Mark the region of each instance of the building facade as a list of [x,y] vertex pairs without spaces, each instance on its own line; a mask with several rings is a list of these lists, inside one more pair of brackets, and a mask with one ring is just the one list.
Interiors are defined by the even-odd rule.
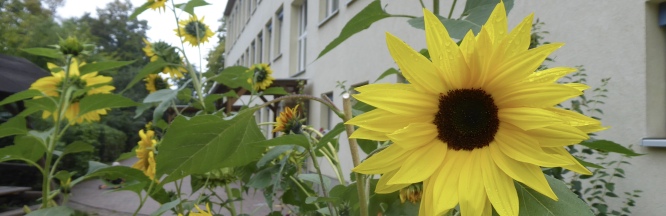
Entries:
[[[658,23],[660,1],[630,0],[608,0],[604,1],[578,0],[546,0],[542,1],[516,1],[509,15],[509,25],[511,29],[524,17],[534,12],[536,18],[545,23],[542,29],[549,32],[544,40],[554,42],[565,42],[565,46],[550,56],[555,60],[551,66],[583,66],[588,74],[587,81],[593,87],[599,86],[602,78],[611,78],[604,103],[596,106],[603,111],[602,122],[611,128],[598,134],[597,138],[613,140],[646,155],[627,159],[633,165],[625,167],[626,178],[617,180],[616,190],[622,191],[638,189],[643,191],[634,210],[634,215],[650,215],[666,211],[662,196],[666,191],[666,185],[662,184],[662,179],[666,179],[666,169],[662,169],[661,162],[666,163],[666,148],[641,145],[646,138],[653,138],[657,146],[663,143],[659,138],[666,138],[666,32]],[[342,81],[347,88],[377,82],[397,82],[398,78],[394,75],[378,80],[379,75],[391,67],[397,68],[386,47],[385,32],[390,32],[403,40],[417,50],[426,48],[424,31],[410,27],[405,18],[388,18],[375,23],[368,29],[353,36],[324,56],[317,59],[318,54],[338,35],[345,23],[372,1],[368,0],[229,0],[225,12],[228,29],[226,44],[226,65],[236,65],[249,66],[255,63],[269,63],[276,78],[298,78],[309,80],[304,92],[315,96],[327,95],[341,108],[340,94],[343,90],[337,84]],[[308,116],[309,124],[318,128],[329,129],[341,121],[324,106],[317,103],[309,103]],[[382,5],[391,14],[421,15],[421,8],[417,1],[395,1],[383,0]],[[352,165],[346,140],[341,138],[340,143],[343,170],[350,170]],[[450,1],[442,1],[440,11],[450,11]],[[271,121],[275,117],[262,111],[261,120]],[[455,11],[459,14],[465,4],[460,2]],[[425,6],[432,6],[432,1],[425,0]],[[345,178],[349,179],[349,173],[345,173]]]

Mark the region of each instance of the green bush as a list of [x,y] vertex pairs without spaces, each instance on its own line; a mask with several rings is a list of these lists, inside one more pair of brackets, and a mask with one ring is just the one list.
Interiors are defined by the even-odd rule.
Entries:
[[110,162],[114,160],[123,153],[124,147],[128,137],[121,131],[103,124],[97,123],[91,123],[89,124],[78,125],[70,127],[61,140],[63,142],[60,148],[64,148],[64,145],[77,141],[85,142],[92,145],[94,148],[94,152],[85,152],[68,155],[63,158],[59,167],[62,170],[75,171],[80,175],[85,174],[88,168],[88,161],[92,160],[104,162]]

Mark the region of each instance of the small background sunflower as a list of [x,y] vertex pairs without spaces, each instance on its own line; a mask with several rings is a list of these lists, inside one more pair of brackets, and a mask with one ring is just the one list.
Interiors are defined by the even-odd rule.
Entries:
[[206,24],[204,24],[204,18],[199,19],[195,16],[191,16],[188,20],[184,20],[179,22],[179,27],[174,30],[178,36],[183,38],[184,40],[188,42],[193,46],[198,46],[198,45],[208,41],[214,34]]

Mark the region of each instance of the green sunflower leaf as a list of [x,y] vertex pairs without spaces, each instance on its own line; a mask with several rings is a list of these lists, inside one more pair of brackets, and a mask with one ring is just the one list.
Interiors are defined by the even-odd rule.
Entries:
[[123,91],[123,92],[127,90],[133,86],[138,82],[142,80],[147,76],[150,74],[160,72],[165,66],[169,66],[170,64],[161,59],[158,59],[157,61],[151,62],[142,68],[139,72],[132,80]]
[[178,4],[175,5],[175,7],[180,9],[194,16],[195,15],[194,10],[195,7],[210,5],[209,3],[208,3],[204,0],[191,0],[186,3]]
[[58,50],[50,48],[27,48],[21,50],[23,51],[33,55],[41,56],[50,58],[59,59],[63,57],[62,53]]
[[[333,141],[334,137],[336,140],[340,134],[345,131],[345,126],[343,123],[339,123],[335,125],[334,128],[327,132],[320,140],[316,148],[317,149],[321,148],[329,142]],[[338,143],[336,142],[332,143],[334,144],[334,145]],[[333,146],[336,147],[338,146]]]
[[556,201],[520,183],[516,182],[515,185],[520,204],[519,215],[543,215],[552,216],[565,215],[590,216],[594,215],[587,204],[582,200],[567,187],[565,183],[550,176],[546,175],[545,176],[550,186],[557,196],[560,201]]
[[113,108],[117,108],[137,106],[138,104],[130,99],[120,95],[112,94],[95,94],[93,95],[89,95],[83,98],[79,103],[79,117],[89,112],[95,111],[100,109]]
[[131,15],[130,15],[129,19],[131,20],[136,19],[136,17],[148,9],[149,9],[152,2],[148,1],[139,7],[135,9]]
[[323,49],[319,54],[317,60],[330,51],[355,34],[360,32],[370,27],[373,23],[386,18],[387,18],[392,16],[384,11],[379,0],[374,0],[357,14],[348,21],[342,29],[340,34]]
[[390,75],[396,74],[400,74],[400,73],[397,69],[393,68],[390,68],[388,69],[379,76],[375,81],[376,82]]
[[91,144],[80,141],[76,141],[66,146],[62,153],[62,155],[77,153],[82,152],[90,152],[94,151],[94,147]]
[[34,162],[41,158],[44,154],[46,150],[44,146],[34,137],[30,136],[23,136],[15,139],[15,144],[13,145],[2,148],[0,148],[0,162],[15,160],[18,160]]
[[115,179],[122,178],[125,182],[121,188],[117,189],[119,191],[123,190],[127,190],[132,191],[138,194],[141,193],[142,190],[147,189],[151,181],[141,170],[136,169],[126,166],[99,166],[95,169],[84,176],[84,179],[89,179],[96,178],[100,177],[106,179]]
[[125,66],[133,63],[136,61],[106,61],[104,62],[99,62],[86,64],[83,66],[79,68],[80,72],[82,75],[87,73],[108,70],[117,68]]
[[25,118],[21,117],[13,117],[6,122],[0,125],[0,138],[9,136],[14,135],[24,134],[27,133],[26,121]]
[[39,90],[29,89],[24,91],[23,91],[13,94],[10,96],[0,101],[0,106],[11,103],[27,99],[32,98],[36,96],[43,96],[43,95]]
[[601,151],[608,152],[612,152],[622,154],[626,156],[637,156],[644,155],[635,152],[632,150],[612,141],[606,140],[590,140],[582,142],[579,144],[593,149],[595,149]]
[[250,73],[246,73],[247,70],[250,70],[246,67],[240,66],[231,66],[233,67],[228,67],[223,70],[220,74],[211,78],[214,81],[233,89],[240,87],[247,89],[251,89],[251,85],[247,80],[253,75]]
[[159,153],[156,158],[157,168],[157,176],[168,175],[160,184],[171,182],[191,174],[204,173],[214,169],[233,166],[241,166],[260,159],[265,147],[252,144],[266,139],[257,125],[254,117],[255,107],[241,111],[231,118],[224,118],[214,115],[200,115],[188,119],[179,115],[171,124],[160,145]]

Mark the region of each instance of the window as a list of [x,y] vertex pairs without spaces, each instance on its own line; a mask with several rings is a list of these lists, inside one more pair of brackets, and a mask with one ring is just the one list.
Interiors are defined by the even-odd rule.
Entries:
[[339,7],[339,0],[325,0],[321,6],[322,6],[323,11],[321,11],[324,16],[323,15],[322,19],[325,19],[331,16],[338,11]]
[[249,65],[251,65],[256,63],[255,54],[256,48],[254,39],[251,43],[251,45],[249,49],[249,59],[250,57]]
[[274,35],[274,52],[273,54],[274,58],[278,57],[281,53],[281,34],[283,26],[283,18],[284,16],[282,7],[280,7],[277,12],[276,15],[276,19]]
[[306,29],[307,25],[307,1],[304,1],[302,5],[300,6],[299,17],[299,25],[298,30],[299,28],[298,45],[298,68],[297,72],[299,73],[305,71],[306,61],[306,51],[307,33]]
[[256,60],[258,63],[262,63],[264,62],[263,57],[263,48],[264,50],[263,43],[263,34],[261,31],[257,37],[257,44],[255,54],[256,52]]
[[247,50],[246,48],[245,55],[244,54],[245,58],[244,66],[249,67],[250,65],[250,63],[249,58],[250,60],[249,47]]
[[257,4],[257,0],[251,0],[251,8],[250,10],[253,14],[255,10],[256,12]]
[[265,53],[265,58],[267,62],[271,61],[273,59],[270,59],[272,40],[273,40],[272,35],[273,37],[272,30],[272,20],[269,20],[265,27],[266,29]]

